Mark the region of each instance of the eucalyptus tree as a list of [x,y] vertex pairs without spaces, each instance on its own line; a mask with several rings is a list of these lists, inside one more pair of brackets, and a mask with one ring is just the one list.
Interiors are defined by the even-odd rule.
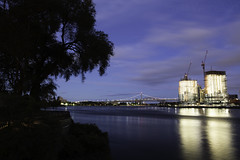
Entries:
[[64,77],[67,81],[72,76],[81,76],[84,81],[85,73],[98,67],[99,74],[103,75],[106,69],[109,65],[110,57],[113,56],[113,43],[108,39],[108,35],[101,31],[96,30],[95,25],[95,14],[96,16],[95,6],[92,0],[5,0],[0,0],[0,88],[0,92],[4,91],[14,93],[21,95],[28,94],[38,99],[45,99],[55,94],[56,84],[54,84],[53,78]]

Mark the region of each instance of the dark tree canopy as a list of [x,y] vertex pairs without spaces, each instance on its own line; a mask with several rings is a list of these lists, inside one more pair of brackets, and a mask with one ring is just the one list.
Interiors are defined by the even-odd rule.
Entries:
[[67,81],[72,76],[76,76],[81,75],[84,80],[86,72],[91,71],[97,67],[100,75],[104,74],[106,68],[108,67],[110,58],[113,54],[113,43],[108,40],[108,35],[101,31],[95,30],[95,16],[96,12],[92,0],[0,0],[0,91],[13,93],[21,95],[28,94],[39,99],[46,99],[55,94],[56,84],[54,84],[53,77],[64,77]]

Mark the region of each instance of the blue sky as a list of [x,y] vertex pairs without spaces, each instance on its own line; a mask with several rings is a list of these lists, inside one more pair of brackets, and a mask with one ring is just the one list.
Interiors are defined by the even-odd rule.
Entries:
[[203,86],[203,77],[201,63],[204,58],[206,50],[208,50],[208,54],[206,62],[206,70],[225,70],[227,74],[228,93],[233,94],[239,94],[240,85],[240,0],[110,0],[93,0],[97,12],[96,17],[96,28],[103,31],[108,34],[110,39],[115,44],[114,53],[115,55],[111,58],[110,67],[106,69],[106,74],[100,77],[96,70],[86,75],[86,79],[83,84],[80,77],[73,77],[67,82],[61,78],[57,80],[58,87],[57,94],[68,100],[73,101],[88,99],[88,100],[101,99],[117,99],[130,97],[141,92],[155,97],[170,98],[176,98],[178,95],[178,82],[187,70],[191,60],[190,78],[198,80],[198,83]]

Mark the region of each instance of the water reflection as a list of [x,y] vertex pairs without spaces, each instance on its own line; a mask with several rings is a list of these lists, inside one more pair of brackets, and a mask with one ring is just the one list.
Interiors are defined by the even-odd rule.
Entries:
[[220,121],[215,121],[211,120],[207,122],[207,133],[210,147],[211,155],[212,159],[232,159],[235,157],[234,154],[233,137],[232,138],[233,133],[232,132],[232,128],[230,123],[225,121],[224,122]]
[[95,123],[103,131],[108,133],[111,150],[114,160],[119,160],[136,159],[140,160],[153,159],[172,159],[189,160],[202,159],[206,160],[239,159],[240,155],[240,110],[227,109],[201,108],[176,108],[144,107],[69,107],[68,110],[69,110],[74,121],[82,123]]
[[231,117],[229,109],[208,109],[206,112],[206,116],[211,117]]
[[193,116],[197,116],[214,117],[231,117],[229,109],[223,108],[225,109],[221,109],[207,108],[209,109],[201,108],[182,108],[177,110],[177,114],[182,115]]
[[198,159],[196,158],[202,159],[201,156],[202,155],[201,138],[198,137],[203,137],[201,130],[201,121],[197,120],[184,119],[180,119],[179,124],[179,128],[180,142],[181,140],[183,158],[186,159]]
[[210,119],[202,118],[179,118],[179,134],[182,147],[183,159],[210,159],[214,160],[225,159],[235,159],[234,150],[233,134],[232,129],[231,122],[223,119],[218,119],[218,117],[230,117],[230,113],[228,109],[206,109],[208,110],[202,109],[180,109],[179,112],[180,115],[198,116],[215,117]]

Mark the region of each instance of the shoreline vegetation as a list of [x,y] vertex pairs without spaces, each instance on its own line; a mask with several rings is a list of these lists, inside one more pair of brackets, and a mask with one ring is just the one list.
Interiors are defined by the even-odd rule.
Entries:
[[110,150],[108,139],[108,135],[106,132],[102,132],[95,124],[84,124],[74,123],[70,116],[70,113],[66,111],[42,111],[38,108],[41,106],[30,97],[26,96],[24,97],[20,96],[0,95],[0,159],[7,160],[81,160],[96,160],[94,159],[103,160],[107,160],[111,159]]

